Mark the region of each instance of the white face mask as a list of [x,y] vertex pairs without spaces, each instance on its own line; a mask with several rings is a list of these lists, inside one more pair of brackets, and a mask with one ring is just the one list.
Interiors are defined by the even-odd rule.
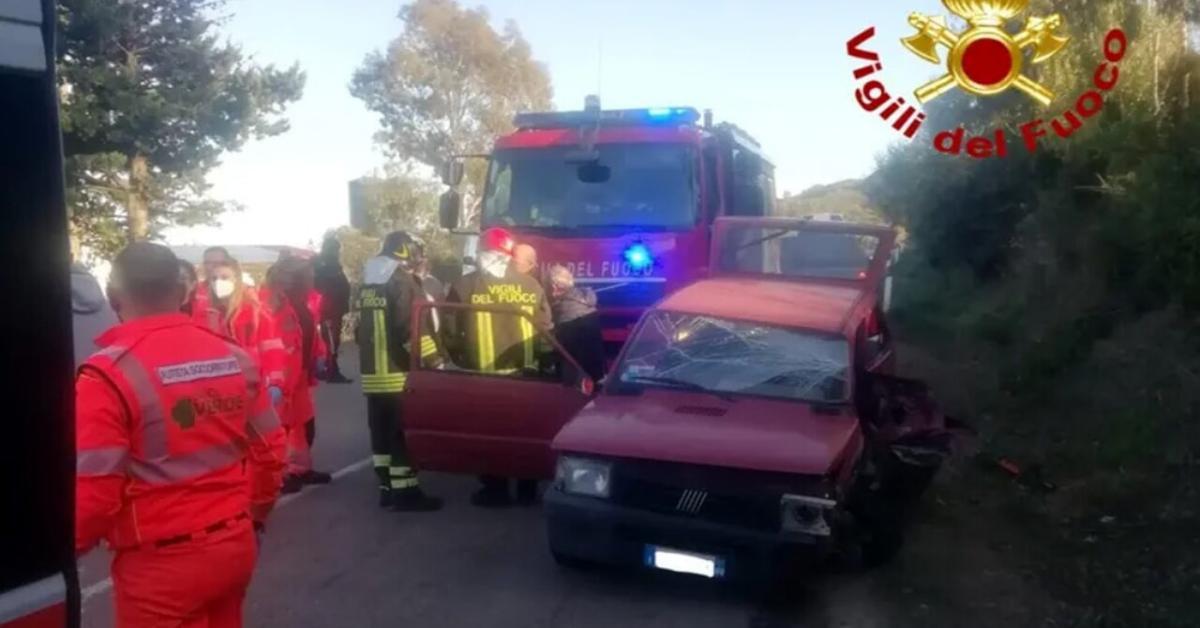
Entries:
[[233,281],[229,279],[217,279],[213,281],[213,292],[218,298],[223,299],[230,297],[233,293],[235,289],[235,285]]

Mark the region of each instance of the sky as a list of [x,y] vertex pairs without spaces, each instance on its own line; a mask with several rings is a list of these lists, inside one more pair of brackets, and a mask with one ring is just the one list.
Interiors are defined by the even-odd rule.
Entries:
[[[875,74],[894,94],[903,94],[940,72],[904,49],[898,41],[914,33],[906,23],[909,12],[947,13],[938,0],[860,0],[836,2],[805,0],[494,0],[463,4],[485,7],[497,29],[510,19],[518,23],[536,58],[549,69],[557,109],[580,109],[587,94],[599,93],[604,108],[687,106],[713,110],[716,122],[731,121],[757,138],[776,165],[777,191],[797,193],[811,186],[870,174],[879,154],[902,137],[878,117],[864,112],[855,102],[853,70],[864,64],[846,55],[846,42],[871,25],[877,34],[864,47],[881,54],[883,69]],[[349,78],[369,52],[383,49],[400,31],[399,0],[229,0],[224,32],[258,63],[299,64],[308,75],[303,98],[288,110],[291,129],[281,136],[248,143],[209,175],[213,197],[238,202],[245,210],[223,216],[221,227],[176,229],[166,235],[171,244],[267,244],[310,245],[328,229],[348,223],[348,181],[383,168],[387,159],[372,141],[379,119],[348,93]]]

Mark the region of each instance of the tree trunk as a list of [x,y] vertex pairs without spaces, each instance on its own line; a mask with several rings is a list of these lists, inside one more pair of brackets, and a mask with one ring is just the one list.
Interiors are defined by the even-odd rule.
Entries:
[[147,240],[150,234],[149,210],[147,196],[147,191],[149,179],[149,169],[147,157],[140,154],[134,154],[129,159],[128,193],[126,206],[129,237],[131,241]]

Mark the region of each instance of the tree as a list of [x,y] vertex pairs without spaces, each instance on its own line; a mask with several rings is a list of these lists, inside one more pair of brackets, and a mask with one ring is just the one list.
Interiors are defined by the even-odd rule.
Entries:
[[221,41],[216,14],[225,0],[65,0],[59,3],[58,59],[67,191],[73,226],[86,244],[109,252],[126,239],[144,239],[171,225],[211,224],[229,205],[205,198],[208,187],[205,178],[224,152],[240,148],[248,139],[274,136],[287,130],[284,109],[301,95],[305,77],[297,65],[285,70],[248,63],[238,47]]
[[886,223],[879,211],[873,206],[863,189],[863,180],[844,180],[833,184],[813,186],[796,195],[785,193],[777,204],[780,215],[800,217],[827,213],[840,214],[848,221],[866,223]]
[[[375,138],[398,160],[410,160],[436,168],[450,155],[487,152],[491,139],[512,129],[512,115],[521,110],[549,110],[552,92],[549,78],[544,66],[532,58],[530,48],[514,22],[507,22],[501,34],[494,31],[484,9],[464,9],[453,0],[416,0],[398,13],[405,29],[384,52],[371,53],[354,75],[349,90],[379,116],[382,128]],[[468,180],[476,192],[481,188],[483,172],[480,162],[468,165]]]
[[402,229],[423,240],[429,257],[434,260],[442,260],[456,257],[451,235],[440,228],[437,215],[438,199],[438,188],[436,184],[399,168],[392,168],[386,177],[367,177],[359,180],[367,222],[363,235],[381,238],[391,231]]

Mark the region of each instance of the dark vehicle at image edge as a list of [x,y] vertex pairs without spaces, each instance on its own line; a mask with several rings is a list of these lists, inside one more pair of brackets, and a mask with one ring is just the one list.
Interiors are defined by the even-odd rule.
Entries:
[[[890,229],[838,223],[822,224],[786,219],[721,219],[714,234],[713,275],[666,298],[642,318],[599,395],[562,428],[552,443],[558,457],[556,478],[545,498],[550,550],[558,562],[572,566],[593,563],[633,566],[755,582],[798,573],[797,567],[834,557],[864,565],[885,560],[899,548],[904,513],[950,451],[945,421],[920,383],[890,376],[894,356],[878,295],[894,238]],[[854,242],[858,247],[823,246],[838,238]]]

